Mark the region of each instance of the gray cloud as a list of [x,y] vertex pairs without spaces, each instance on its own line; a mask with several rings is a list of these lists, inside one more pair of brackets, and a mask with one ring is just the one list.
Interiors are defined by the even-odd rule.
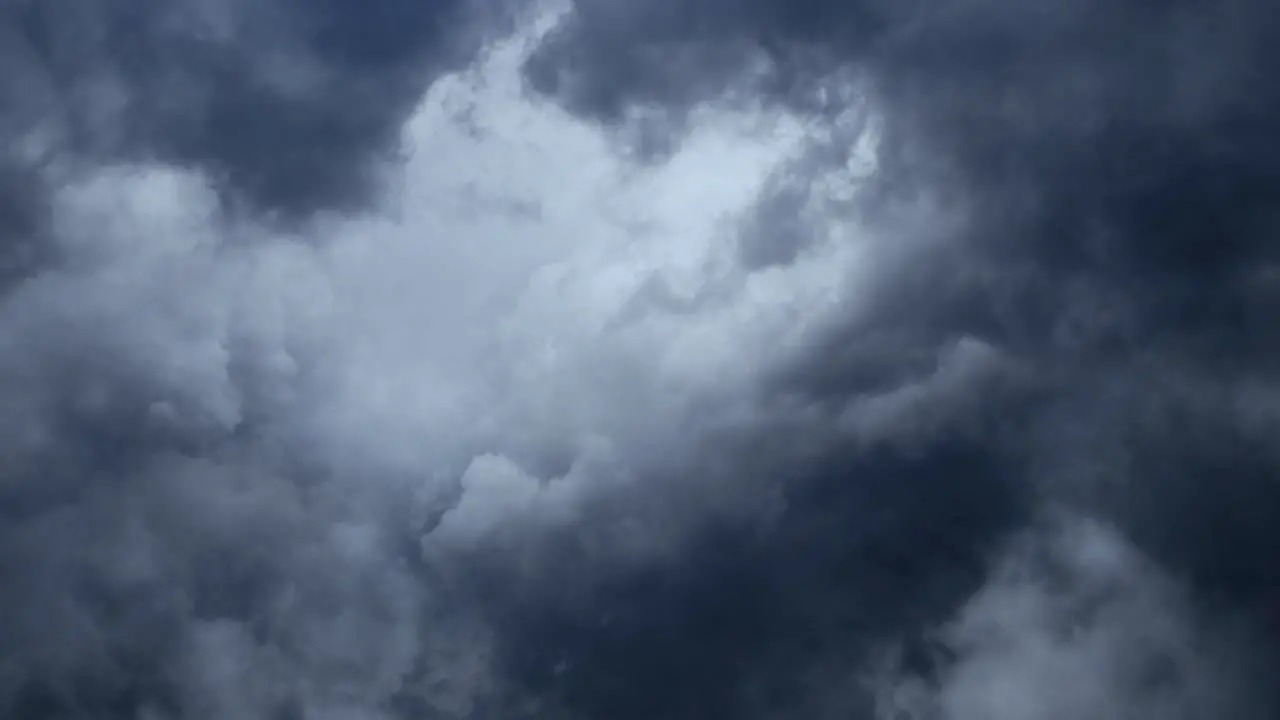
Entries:
[[382,178],[400,153],[399,128],[424,90],[439,73],[465,62],[502,11],[496,4],[479,14],[465,2],[381,2],[356,8],[337,2],[191,2],[175,3],[124,3],[10,2],[0,13],[6,44],[4,106],[10,107],[14,133],[38,131],[49,152],[102,161],[161,159],[206,168],[232,202],[295,220],[322,208],[355,209],[377,199]]
[[941,632],[956,658],[934,681],[893,674],[892,656],[878,694],[878,715],[956,719],[974,717],[1171,717],[1266,716],[1260,694],[1273,694],[1255,657],[1240,656],[1238,630],[1218,619],[1206,624],[1187,601],[1185,590],[1139,554],[1110,528],[1079,519],[1059,518],[1052,528],[1018,540],[998,564],[991,580]]
[[[921,459],[961,436],[988,454],[1018,458],[1009,468],[1032,492],[1110,519],[1180,580],[1211,615],[1253,617],[1259,643],[1273,647],[1276,544],[1266,526],[1278,456],[1266,446],[1275,338],[1263,319],[1275,305],[1271,285],[1277,165],[1271,136],[1280,101],[1259,73],[1275,63],[1275,15],[1262,3],[829,3],[626,3],[581,0],[525,68],[530,85],[577,113],[626,128],[635,108],[661,108],[668,146],[678,146],[688,114],[749,99],[799,113],[820,128],[839,127],[841,113],[873,118],[879,136],[876,172],[868,178],[844,168],[854,143],[819,132],[812,151],[825,161],[805,161],[767,197],[759,222],[740,247],[746,266],[785,266],[824,232],[804,224],[836,175],[862,184],[858,202],[823,210],[858,217],[875,227],[877,271],[814,353],[781,375],[771,388]],[[979,356],[998,360],[991,370],[976,370]],[[953,481],[938,471],[930,488]],[[1162,712],[1145,706],[1128,710],[1139,715]]]
[[1040,3],[624,2],[577,0],[546,35],[528,27],[495,43],[501,21],[460,3],[9,4],[2,12],[6,155],[0,163],[4,290],[0,302],[0,586],[0,714],[17,718],[492,718],[1015,717],[1265,717],[1274,711],[1276,564],[1271,303],[1274,100],[1258,69],[1274,59],[1274,21],[1260,3]]

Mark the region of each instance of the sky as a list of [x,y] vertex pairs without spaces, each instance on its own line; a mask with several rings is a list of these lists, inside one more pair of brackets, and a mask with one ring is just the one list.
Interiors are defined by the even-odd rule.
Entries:
[[1280,717],[1280,330],[1280,85],[1280,12],[1262,0],[365,0],[0,0],[0,704],[12,720],[1200,720]]

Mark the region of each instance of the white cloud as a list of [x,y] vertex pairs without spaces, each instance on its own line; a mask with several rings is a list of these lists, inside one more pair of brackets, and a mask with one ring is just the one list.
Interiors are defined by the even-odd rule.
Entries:
[[[793,118],[704,111],[690,140],[669,163],[644,167],[625,157],[600,129],[523,93],[517,69],[528,42],[519,38],[492,48],[480,65],[437,83],[403,130],[413,151],[402,171],[393,213],[319,219],[303,238],[220,217],[211,183],[196,171],[143,163],[89,172],[55,194],[56,233],[63,262],[18,286],[0,306],[0,375],[8,400],[0,415],[0,449],[8,464],[4,490],[38,498],[29,515],[2,531],[8,548],[45,544],[46,579],[27,584],[26,625],[84,628],[62,657],[41,649],[30,631],[4,625],[18,668],[34,656],[70,666],[144,643],[71,592],[86,581],[161,615],[180,660],[171,668],[194,717],[259,717],[285,702],[303,702],[309,717],[371,717],[426,653],[426,691],[460,714],[484,682],[484,632],[449,635],[423,627],[436,599],[407,568],[403,541],[428,509],[455,502],[428,540],[432,548],[456,549],[573,520],[591,496],[687,456],[705,427],[750,410],[752,385],[761,372],[786,359],[840,302],[857,252],[841,223],[794,264],[748,273],[736,265],[734,231],[773,173],[796,156],[805,131]],[[460,656],[471,669],[451,675],[438,664]],[[0,677],[15,688],[24,669]]]

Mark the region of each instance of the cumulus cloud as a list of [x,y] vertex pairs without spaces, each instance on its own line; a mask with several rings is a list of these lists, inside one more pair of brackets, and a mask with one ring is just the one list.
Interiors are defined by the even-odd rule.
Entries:
[[60,2],[40,3],[17,0],[0,9],[6,56],[0,89],[9,112],[5,130],[40,151],[44,162],[163,161],[203,168],[227,201],[295,220],[324,207],[351,208],[376,200],[381,176],[399,152],[398,130],[433,77],[466,61],[496,24],[507,24],[509,12],[500,2],[478,6],[453,0],[425,4],[390,0],[355,8],[343,2],[210,2],[195,0],[173,3]]
[[655,718],[855,717],[988,718],[1268,716],[1274,709],[1276,567],[1273,333],[1274,158],[1268,136],[1279,106],[1258,70],[1275,58],[1274,19],[1259,2],[886,3],[577,0],[568,4],[188,2],[10,3],[0,9],[4,149],[0,166],[0,599],[0,714],[16,718]]
[[1178,717],[1263,717],[1257,692],[1267,685],[1254,658],[1237,654],[1239,628],[1228,623],[1206,624],[1188,602],[1185,589],[1140,554],[1111,528],[1077,518],[1058,518],[1051,528],[1019,539],[997,565],[989,583],[969,601],[941,632],[952,659],[945,671],[937,678],[898,677],[880,686],[878,715],[885,717],[975,718]]
[[[759,277],[746,276],[725,255],[734,222],[803,133],[787,118],[706,117],[706,131],[667,167],[636,166],[588,124],[522,94],[517,69],[530,40],[517,35],[470,72],[445,77],[423,98],[402,131],[415,151],[388,212],[321,218],[300,236],[225,210],[214,171],[159,162],[114,162],[51,177],[49,235],[58,261],[16,282],[4,299],[6,585],[4,702],[16,716],[375,717],[425,711],[466,715],[498,672],[487,616],[474,604],[470,565],[539,582],[540,538],[598,524],[598,566],[620,567],[672,553],[701,514],[719,512],[708,484],[681,476],[712,429],[754,422],[751,379],[798,349],[807,333],[797,314],[819,317],[837,307],[848,252]],[[645,496],[650,507],[636,511],[613,496]]]

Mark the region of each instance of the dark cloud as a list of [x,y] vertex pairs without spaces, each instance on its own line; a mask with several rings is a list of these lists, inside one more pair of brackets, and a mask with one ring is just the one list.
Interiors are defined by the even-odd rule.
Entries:
[[341,2],[118,2],[107,0],[97,3],[8,1],[0,11],[6,48],[4,104],[43,124],[55,151],[99,160],[158,159],[205,168],[218,180],[229,201],[294,220],[320,208],[356,209],[376,199],[382,177],[401,153],[399,127],[431,81],[442,71],[459,66],[473,53],[501,10],[496,5],[480,13],[463,0],[422,3],[395,0],[357,5]]
[[[830,676],[853,672],[878,645],[910,636],[920,662],[929,664],[927,630],[982,584],[987,558],[997,550],[1004,532],[1025,522],[1029,498],[1010,482],[1018,459],[998,456],[979,442],[957,439],[932,444],[923,454],[888,449],[825,451],[809,460],[739,449],[759,464],[735,467],[739,489],[751,472],[792,487],[783,506],[765,514],[717,516],[705,510],[677,554],[637,563],[609,557],[611,527],[620,517],[650,523],[672,510],[660,506],[648,512],[629,498],[610,497],[569,533],[555,535],[537,553],[534,573],[515,571],[509,549],[473,565],[469,591],[495,623],[502,668],[519,693],[575,715],[625,718],[763,717],[775,712],[834,713],[829,695],[843,694],[844,709],[867,713],[866,697],[850,693],[850,678]],[[793,450],[804,440],[782,443]]]
[[[778,386],[824,407],[867,407],[866,399],[911,386],[957,341],[973,337],[1020,366],[1035,398],[1023,432],[984,434],[980,451],[1025,457],[1024,480],[1052,497],[1112,520],[1226,618],[1244,612],[1264,624],[1263,644],[1275,647],[1277,536],[1268,529],[1280,456],[1269,446],[1277,337],[1267,318],[1277,311],[1274,283],[1280,172],[1274,128],[1280,127],[1280,94],[1264,76],[1277,61],[1280,16],[1264,2],[896,3],[858,2],[632,3],[575,0],[572,11],[525,67],[530,85],[580,114],[625,127],[639,108],[664,108],[670,144],[679,143],[685,117],[697,108],[750,98],[800,111],[822,128],[857,102],[829,103],[837,88],[852,87],[880,128],[879,161],[863,207],[848,208],[905,248],[877,250],[883,264],[863,307]],[[741,248],[747,267],[786,265],[810,242],[803,211],[820,177],[849,155],[847,141],[814,146],[837,160],[823,173],[801,163],[792,182],[778,184]],[[960,427],[1008,412],[1000,395],[984,389],[961,411]],[[909,423],[914,429],[953,404],[934,393]],[[953,430],[922,439],[913,452],[928,458]],[[957,481],[938,466],[922,497]],[[844,596],[855,604],[877,584],[865,582]]]
[[[4,152],[0,169],[0,587],[0,716],[26,718],[759,718],[784,716],[993,720],[1037,718],[1268,717],[1276,710],[1280,537],[1271,527],[1277,495],[1275,330],[1278,92],[1265,75],[1277,58],[1278,14],[1255,0],[1149,2],[578,0],[528,56],[488,40],[499,10],[458,2],[109,2],[0,4]],[[715,112],[727,107],[806,135],[784,161],[763,132],[742,141]],[[393,205],[384,180],[394,170],[407,188],[399,216],[341,211]]]

